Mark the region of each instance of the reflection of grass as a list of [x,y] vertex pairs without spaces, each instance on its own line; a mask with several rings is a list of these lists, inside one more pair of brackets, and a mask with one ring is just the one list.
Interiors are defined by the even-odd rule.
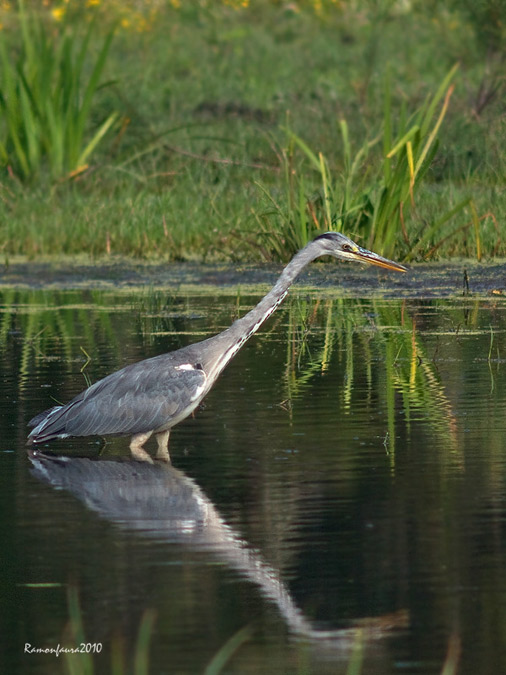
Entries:
[[236,651],[251,637],[252,633],[251,626],[245,626],[234,634],[218,651],[213,657],[205,669],[204,675],[219,675],[228,662],[233,656]]
[[[103,648],[103,643],[90,643],[86,637],[77,589],[71,586],[68,590],[67,598],[69,614],[69,622],[66,628],[63,643],[64,648],[73,649],[80,649],[79,653],[65,653],[66,672],[70,675],[92,675],[96,672],[101,672],[105,669],[95,667],[95,660],[100,657],[94,656],[93,647],[101,645],[99,654]],[[121,637],[114,637],[111,644],[111,668],[109,672],[113,675],[123,675],[128,672],[137,675],[149,675],[149,651],[155,618],[155,612],[151,610],[145,610],[140,623],[133,656],[125,653],[125,644]]]
[[33,363],[38,365],[51,360],[57,346],[59,356],[68,365],[77,360],[84,361],[81,349],[85,344],[87,352],[96,347],[97,340],[101,339],[114,346],[118,340],[112,325],[109,311],[104,311],[102,294],[95,292],[89,293],[89,304],[81,301],[82,296],[67,292],[48,291],[43,294],[32,291],[15,291],[7,290],[2,293],[2,306],[0,324],[0,349],[5,349],[9,332],[19,330],[23,336],[19,369],[20,391],[24,389],[29,381]]
[[451,452],[457,452],[456,425],[451,405],[432,361],[428,358],[422,341],[416,332],[416,323],[407,312],[402,312],[402,306],[397,303],[380,306],[375,302],[377,315],[382,324],[392,326],[402,326],[402,331],[394,331],[385,336],[387,350],[385,363],[388,375],[386,379],[389,428],[389,446],[392,464],[395,460],[395,392],[401,393],[407,427],[409,431],[413,411],[416,410],[426,418],[434,430],[445,442],[445,446]]
[[[336,344],[340,346],[336,357],[341,363],[343,374],[336,395],[340,399],[342,413],[350,412],[353,407],[354,382],[359,378],[366,382],[366,397],[371,401],[379,382],[373,371],[382,372],[385,385],[384,393],[388,418],[385,445],[394,465],[395,457],[397,399],[400,394],[405,419],[409,428],[415,409],[424,415],[437,433],[444,438],[449,451],[456,451],[455,421],[450,404],[433,363],[427,357],[423,343],[416,330],[416,323],[398,302],[351,300],[329,300],[315,307],[314,301],[303,301],[299,299],[290,306],[288,329],[286,371],[287,400],[292,408],[292,398],[298,396],[314,375],[327,370]],[[313,328],[313,324],[324,329],[317,337]],[[309,344],[320,343],[319,349],[310,349]]]

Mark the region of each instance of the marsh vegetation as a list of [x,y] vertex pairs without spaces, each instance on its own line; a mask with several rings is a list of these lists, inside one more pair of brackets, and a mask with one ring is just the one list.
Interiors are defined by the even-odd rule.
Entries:
[[504,184],[504,14],[501,3],[423,2],[274,2],[103,2],[35,3],[21,0],[1,6],[0,160],[2,164],[0,190],[1,249],[5,258],[18,253],[33,257],[84,252],[94,257],[118,254],[175,260],[284,260],[318,231],[337,228],[384,254],[404,260],[433,259],[455,255],[482,258],[506,253],[500,224],[505,218]]

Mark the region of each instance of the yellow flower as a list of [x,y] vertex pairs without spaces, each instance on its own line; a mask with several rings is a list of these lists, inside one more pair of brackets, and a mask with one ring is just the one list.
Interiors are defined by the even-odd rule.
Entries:
[[321,14],[323,8],[321,0],[314,0],[313,5],[313,6],[315,13],[320,14]]
[[65,13],[65,8],[63,7],[56,7],[51,10],[51,13],[53,17],[56,21],[61,21]]

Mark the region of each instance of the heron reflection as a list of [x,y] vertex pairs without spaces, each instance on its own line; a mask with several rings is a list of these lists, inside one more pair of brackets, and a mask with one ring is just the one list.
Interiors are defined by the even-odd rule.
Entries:
[[70,492],[93,511],[122,528],[139,532],[146,536],[210,552],[258,586],[263,596],[277,605],[289,629],[300,636],[332,642],[335,647],[346,649],[354,644],[358,625],[369,638],[382,637],[388,630],[406,625],[406,617],[402,612],[363,622],[352,628],[329,631],[320,630],[307,618],[296,604],[279,574],[229,526],[223,520],[214,505],[195,482],[183,472],[164,462],[152,464],[148,462],[99,460],[46,455],[32,448],[28,453],[32,466],[32,475],[55,488]]

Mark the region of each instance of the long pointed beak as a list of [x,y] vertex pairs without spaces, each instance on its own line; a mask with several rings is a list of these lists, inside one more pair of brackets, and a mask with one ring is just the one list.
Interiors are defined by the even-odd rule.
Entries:
[[358,250],[353,252],[354,256],[356,256],[356,260],[377,266],[399,272],[407,272],[407,267],[383,257],[373,252],[359,247]]

